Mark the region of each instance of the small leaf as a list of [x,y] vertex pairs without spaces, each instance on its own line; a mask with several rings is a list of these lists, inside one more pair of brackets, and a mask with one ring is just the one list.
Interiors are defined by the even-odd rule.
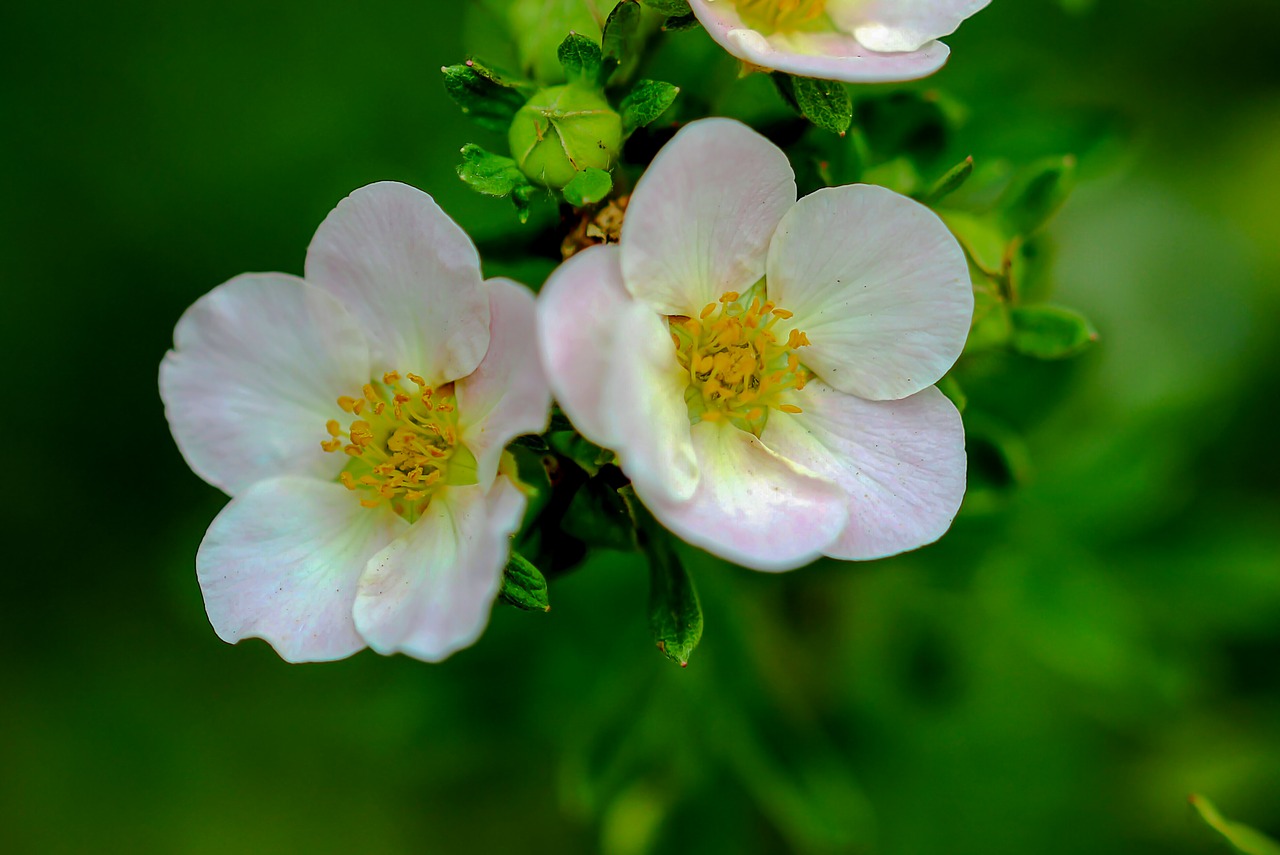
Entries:
[[694,14],[690,13],[685,15],[670,16],[666,18],[662,25],[661,29],[666,32],[676,32],[693,29],[701,25],[701,23]]
[[643,0],[644,5],[668,16],[676,16],[691,15],[692,13],[687,0]]
[[935,204],[962,186],[973,173],[974,163],[972,156],[968,156],[965,160],[953,167],[938,180],[923,197],[922,201],[929,206]]
[[603,58],[600,46],[591,39],[576,33],[570,33],[559,46],[557,55],[569,82],[579,80],[594,85],[600,77],[603,66]]
[[565,199],[573,207],[578,208],[598,202],[605,198],[612,188],[612,178],[608,172],[596,168],[590,167],[576,173],[574,177],[565,185],[562,191]]
[[1039,359],[1061,359],[1077,354],[1097,340],[1097,334],[1083,316],[1069,309],[1046,305],[1013,308],[1010,314],[1013,329],[1011,341],[1013,347],[1017,352]]
[[521,222],[527,222],[530,205],[535,189],[511,158],[493,154],[474,144],[468,144],[461,149],[463,161],[457,168],[458,176],[476,191],[486,195],[500,197],[509,196],[516,206]]
[[601,467],[613,461],[612,453],[588,441],[575,431],[557,431],[553,423],[552,429],[546,434],[549,445],[558,453],[571,460],[592,477],[598,474]]
[[1016,235],[1031,235],[1045,225],[1063,204],[1074,185],[1076,162],[1074,156],[1047,159],[1035,165],[1010,187],[1001,204],[1001,220],[1010,233]]
[[775,71],[771,76],[780,94],[791,108],[821,129],[844,136],[852,124],[853,104],[844,85],[836,81],[820,80],[789,75]]
[[503,601],[521,610],[546,612],[550,610],[547,582],[541,572],[531,563],[517,552],[512,551],[503,572],[502,581],[499,596]]
[[1239,855],[1280,855],[1280,844],[1260,832],[1243,824],[1225,819],[1211,802],[1201,796],[1194,794],[1188,799],[1197,816]]
[[515,114],[526,102],[525,96],[515,89],[495,81],[470,64],[442,67],[446,91],[463,112],[484,128],[506,133]]
[[588,480],[575,494],[560,524],[561,530],[589,546],[622,551],[632,550],[635,546],[634,528],[627,507],[616,490],[608,485],[603,478],[596,477]]
[[502,87],[516,90],[526,94],[531,94],[538,89],[538,84],[478,59],[473,58],[467,60],[465,64],[486,79]]
[[605,23],[601,42],[603,61],[599,81],[601,85],[605,84],[621,63],[627,50],[629,44],[637,32],[642,12],[640,4],[634,0],[624,0],[613,9]]
[[638,81],[622,102],[619,108],[622,116],[624,135],[628,135],[638,128],[648,125],[655,120],[670,107],[679,93],[679,88],[670,83],[646,79]]
[[703,617],[696,590],[691,579],[675,551],[671,537],[640,502],[629,485],[619,492],[630,511],[636,529],[635,543],[648,560],[650,571],[649,621],[654,640],[661,653],[686,668],[690,656],[700,641],[703,630]]

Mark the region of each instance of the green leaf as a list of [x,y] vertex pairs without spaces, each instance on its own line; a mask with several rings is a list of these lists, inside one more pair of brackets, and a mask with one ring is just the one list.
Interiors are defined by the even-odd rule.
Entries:
[[619,108],[622,116],[624,135],[628,135],[638,128],[648,125],[655,120],[670,107],[679,93],[679,88],[670,83],[646,79],[638,81],[622,102]]
[[771,76],[780,94],[791,108],[821,129],[844,136],[852,124],[853,104],[844,85],[840,82],[798,77],[774,71]]
[[687,0],[643,0],[644,5],[668,16],[676,16],[691,15],[692,13]]
[[512,551],[503,572],[501,587],[499,593],[501,600],[521,610],[546,612],[550,610],[547,582],[542,573],[531,563],[517,552]]
[[666,32],[676,32],[693,29],[699,27],[701,23],[694,14],[690,14],[671,16],[667,17],[663,23],[661,29]]
[[616,490],[608,485],[603,478],[596,477],[588,480],[574,495],[560,523],[561,530],[590,546],[627,552],[635,548],[635,534],[631,518],[626,505]]
[[558,59],[564,70],[567,78],[571,82],[578,80],[594,85],[600,78],[603,66],[603,58],[600,46],[590,38],[576,33],[570,33],[561,43],[557,52]]
[[508,71],[478,59],[473,58],[467,60],[465,64],[484,78],[502,87],[516,90],[527,95],[537,90],[538,84],[518,76]]
[[567,431],[557,431],[553,423],[552,429],[546,434],[549,445],[557,452],[571,460],[593,477],[599,473],[600,468],[613,461],[613,453],[595,445],[571,429]]
[[1243,824],[1225,819],[1210,801],[1201,796],[1192,794],[1189,799],[1190,804],[1197,816],[1239,855],[1280,855],[1280,844],[1263,834]]
[[1026,172],[1011,186],[1001,203],[1001,221],[1012,235],[1031,235],[1043,227],[1062,205],[1074,186],[1076,161],[1073,155],[1042,160]]
[[609,191],[613,189],[613,178],[602,169],[597,169],[593,166],[589,166],[570,179],[568,184],[564,185],[564,200],[577,209],[585,205],[592,205],[609,195]]
[[462,180],[476,191],[486,195],[501,197],[509,197],[516,206],[521,222],[526,222],[529,214],[529,208],[535,189],[512,158],[492,154],[476,144],[466,144],[461,151],[464,160],[457,168],[457,173]]
[[973,263],[984,272],[994,276],[999,274],[1003,267],[1008,242],[999,228],[990,218],[976,216],[970,213],[951,210],[942,210],[937,213],[956,237]]
[[484,128],[506,133],[515,114],[526,103],[526,97],[516,89],[499,82],[477,69],[473,63],[442,67],[446,91],[463,112]]
[[603,60],[599,81],[600,85],[604,85],[620,65],[631,41],[637,32],[642,12],[640,5],[636,0],[623,0],[611,12],[605,24],[601,41]]
[[1097,340],[1097,334],[1083,316],[1069,309],[1048,305],[1012,308],[1010,316],[1013,328],[1011,343],[1014,349],[1021,354],[1040,359],[1060,359],[1075,355]]
[[649,623],[654,640],[661,653],[686,668],[690,656],[700,641],[703,630],[703,617],[697,593],[692,581],[675,551],[671,537],[640,502],[629,485],[618,492],[626,503],[635,526],[635,543],[648,560],[650,571]]
[[974,163],[972,156],[968,156],[965,160],[948,170],[930,189],[921,200],[929,206],[935,204],[962,186],[973,173]]

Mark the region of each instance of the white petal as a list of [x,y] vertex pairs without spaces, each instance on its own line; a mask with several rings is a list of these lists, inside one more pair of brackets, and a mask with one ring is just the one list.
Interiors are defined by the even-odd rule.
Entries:
[[382,182],[360,188],[338,204],[322,223],[307,250],[306,280],[330,291],[360,320],[367,333],[377,375],[390,370],[419,373],[433,385],[450,382],[473,372],[489,345],[489,302],[483,287],[477,251],[467,235],[439,207],[430,196],[410,186],[394,182]]
[[244,274],[215,288],[192,305],[179,320],[174,333],[175,346],[163,359],[159,375],[160,392],[174,438],[191,468],[205,480],[232,495],[261,479],[288,474],[333,479],[346,463],[343,455],[326,453],[320,448],[327,420],[343,415],[335,401],[340,395],[357,393],[370,376],[369,352],[358,323],[329,294],[292,276],[273,274]]
[[360,633],[374,650],[387,654],[399,652],[427,661],[439,661],[475,642],[485,628],[510,548],[510,537],[520,524],[526,500],[506,476],[500,476],[488,493],[480,485],[444,488],[432,498],[425,514],[409,527],[408,532],[370,559],[361,578],[354,613]]
[[728,291],[744,291],[763,277],[770,236],[796,197],[794,174],[784,153],[761,135],[737,121],[713,118],[693,122],[680,131],[659,153],[637,185],[629,203],[621,236],[623,280],[631,293],[665,315],[693,315]]
[[611,449],[616,446],[618,438],[613,432],[610,407],[607,401],[614,355],[619,352],[617,337],[627,311],[635,303],[622,284],[619,249],[615,246],[596,246],[575,254],[555,270],[541,289],[537,301],[538,338],[542,357],[553,392],[561,407],[580,432],[594,443]]
[[851,33],[870,50],[887,52],[914,51],[934,40],[953,33],[963,21],[986,6],[991,0],[838,0],[827,4],[827,13],[840,28]]
[[693,495],[699,476],[687,404],[683,395],[689,383],[688,373],[680,367],[666,317],[655,314],[645,303],[633,301],[615,334],[616,350],[606,405],[613,423],[612,432],[617,438],[615,448],[622,470],[638,485],[643,484],[649,496],[660,494],[669,501],[682,501]]
[[949,54],[948,46],[935,41],[922,45],[920,49],[905,53],[879,53],[845,32],[811,32],[777,33],[766,36],[743,23],[732,3],[721,0],[690,0],[690,7],[711,36],[732,55],[750,64],[802,76],[858,83],[890,82],[912,80],[932,74],[944,65]]
[[782,221],[771,245],[768,266],[768,297],[796,315],[789,324],[805,332],[812,344],[800,352],[801,360],[827,383],[843,391],[873,400],[902,398],[934,384],[950,367],[963,351],[973,311],[972,288],[963,251],[941,220],[925,206],[884,188],[865,184],[822,189],[798,202]]
[[535,300],[530,290],[510,280],[495,279],[487,281],[490,303],[490,348],[474,373],[457,382],[456,390],[461,442],[477,457],[479,484],[488,485],[496,475],[500,457],[506,444],[521,434],[539,434],[548,427],[551,393],[538,353]]
[[552,274],[538,298],[539,338],[552,387],[564,412],[587,439],[617,453],[623,468],[631,478],[645,482],[651,491],[677,501],[691,496],[697,477],[687,406],[682,396],[688,380],[681,372],[665,318],[628,294],[621,284],[617,247],[601,246],[576,254]]
[[948,529],[962,501],[967,480],[963,424],[955,407],[934,386],[898,401],[869,402],[818,383],[810,383],[798,397],[804,413],[795,416],[773,412],[761,438],[781,454],[838,483],[847,494],[849,524],[837,541],[823,550],[832,557],[857,560],[885,557],[934,542]]
[[780,571],[802,566],[821,555],[843,531],[848,520],[844,492],[833,482],[805,472],[773,452],[754,436],[731,426],[703,422],[693,428],[693,440],[701,473],[697,490],[689,501],[675,502],[648,492],[642,482],[635,482],[636,493],[661,523],[685,540],[716,555],[757,570]]
[[258,482],[230,502],[212,523],[198,551],[196,565],[208,617],[219,637],[231,644],[247,637],[263,637],[286,662],[328,661],[347,657],[366,646],[356,630],[352,612],[358,581],[368,559],[386,546],[405,526],[401,519],[382,509],[365,509],[351,492],[339,484],[286,476]]

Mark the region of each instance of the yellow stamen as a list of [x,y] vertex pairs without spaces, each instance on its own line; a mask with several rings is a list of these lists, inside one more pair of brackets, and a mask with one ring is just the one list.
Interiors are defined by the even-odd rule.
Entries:
[[679,364],[688,375],[688,387],[685,395],[692,421],[726,421],[759,436],[772,409],[788,412],[800,412],[795,405],[781,403],[785,393],[802,388],[809,378],[795,350],[811,344],[805,332],[792,329],[783,343],[772,329],[780,321],[794,317],[754,288],[744,306],[742,294],[727,291],[718,301],[703,308],[697,318],[678,316],[669,318],[671,335]]
[[[329,438],[320,443],[326,452],[342,451],[352,459],[337,479],[349,490],[358,492],[363,507],[387,507],[412,522],[425,509],[459,447],[456,432],[456,406],[451,383],[433,391],[419,375],[389,371],[382,375],[382,382],[364,384],[359,398],[344,396],[337,399],[340,410],[358,416],[346,428],[335,418],[324,423]],[[418,386],[411,394],[401,386],[401,376]],[[468,468],[464,467],[461,477],[465,479]]]

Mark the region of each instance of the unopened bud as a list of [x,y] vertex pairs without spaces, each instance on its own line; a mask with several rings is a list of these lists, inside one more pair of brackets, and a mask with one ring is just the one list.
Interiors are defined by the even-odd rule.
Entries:
[[556,189],[563,188],[579,171],[589,168],[610,170],[620,151],[622,140],[622,119],[599,91],[576,83],[540,89],[515,115],[509,131],[509,141],[512,155],[525,175],[534,182]]

